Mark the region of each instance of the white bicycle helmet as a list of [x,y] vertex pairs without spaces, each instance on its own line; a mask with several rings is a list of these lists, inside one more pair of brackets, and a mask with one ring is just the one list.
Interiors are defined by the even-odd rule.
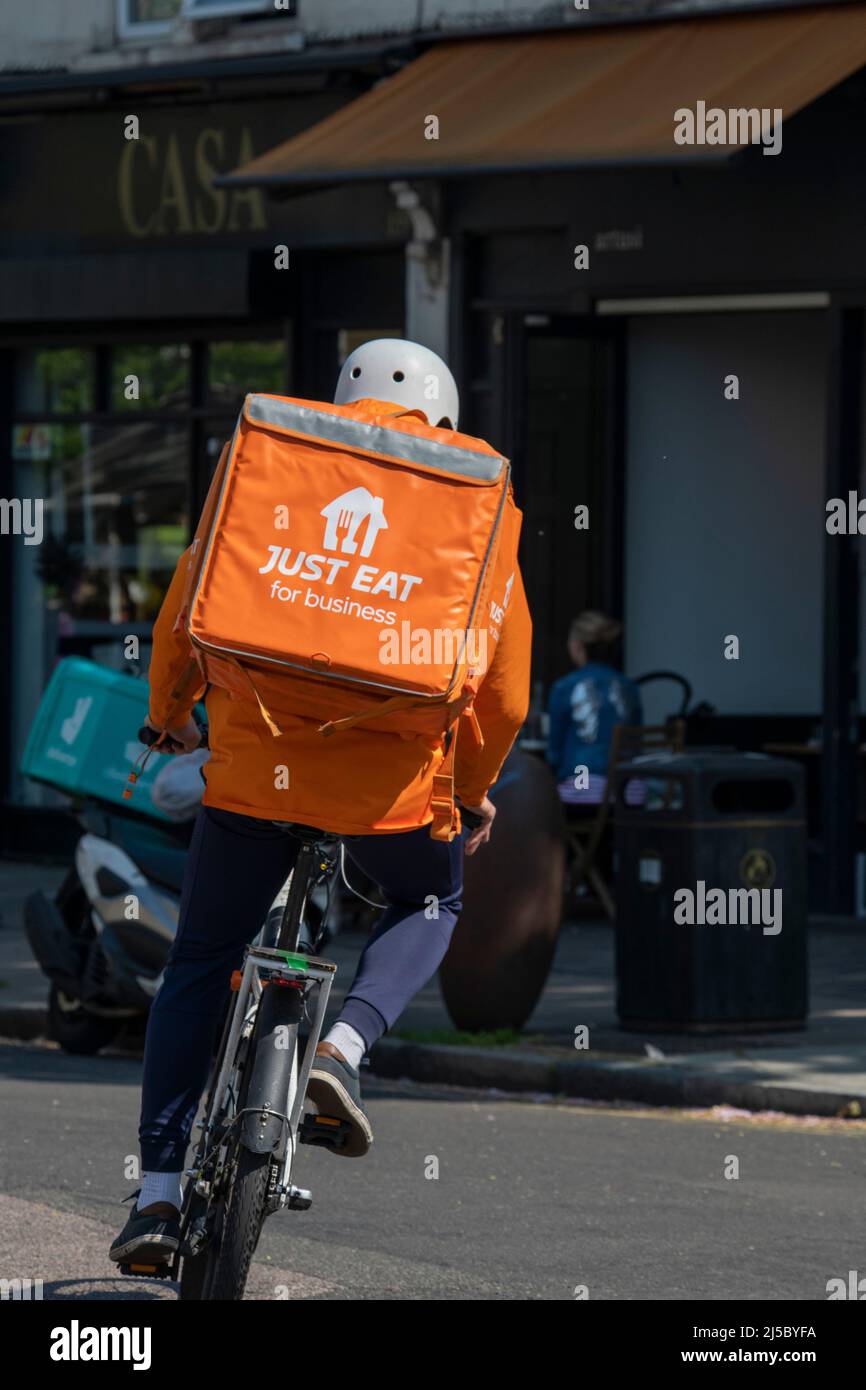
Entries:
[[336,404],[346,404],[364,398],[388,401],[422,411],[430,425],[456,429],[459,415],[459,396],[455,380],[445,362],[435,353],[418,343],[399,339],[377,339],[361,345],[348,356],[340,373],[334,399]]

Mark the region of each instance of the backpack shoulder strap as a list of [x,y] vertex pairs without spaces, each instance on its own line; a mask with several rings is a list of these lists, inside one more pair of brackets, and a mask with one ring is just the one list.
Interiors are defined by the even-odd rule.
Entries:
[[192,543],[189,548],[189,558],[182,596],[174,629],[178,630],[186,625],[190,605],[200,571],[206,544],[213,525],[228,464],[231,442],[227,440],[223,447],[217,467],[212,478]]

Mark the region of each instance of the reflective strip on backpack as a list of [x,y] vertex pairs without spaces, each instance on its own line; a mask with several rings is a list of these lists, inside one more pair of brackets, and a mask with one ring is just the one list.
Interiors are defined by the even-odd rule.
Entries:
[[249,419],[264,425],[281,427],[296,433],[331,440],[335,443],[397,458],[431,468],[491,482],[498,479],[506,462],[503,457],[454,447],[436,441],[355,419],[316,410],[276,398],[260,395],[250,395],[246,398],[245,413]]

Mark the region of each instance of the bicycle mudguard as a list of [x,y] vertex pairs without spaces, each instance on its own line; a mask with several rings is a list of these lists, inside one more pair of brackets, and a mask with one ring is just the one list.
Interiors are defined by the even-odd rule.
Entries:
[[298,1045],[298,1026],[302,1015],[303,997],[301,989],[284,987],[272,982],[263,989],[255,1031],[255,1052],[252,1062],[252,1070],[243,1104],[246,1113],[241,1122],[241,1143],[250,1153],[273,1154],[278,1150],[287,1125],[284,1119],[288,1097],[291,1066]]

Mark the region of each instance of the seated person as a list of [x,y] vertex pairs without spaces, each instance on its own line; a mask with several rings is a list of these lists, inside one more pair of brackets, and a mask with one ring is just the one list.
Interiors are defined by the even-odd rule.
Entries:
[[[639,690],[635,683],[603,659],[622,633],[620,622],[596,611],[584,611],[572,623],[568,641],[568,653],[577,670],[553,683],[548,706],[549,724],[547,759],[557,777],[559,794],[563,802],[580,805],[601,803],[605,795],[606,779],[613,729],[616,724],[641,725],[643,717]],[[583,767],[588,771],[588,785],[575,786],[586,781],[586,775],[576,775]]]

